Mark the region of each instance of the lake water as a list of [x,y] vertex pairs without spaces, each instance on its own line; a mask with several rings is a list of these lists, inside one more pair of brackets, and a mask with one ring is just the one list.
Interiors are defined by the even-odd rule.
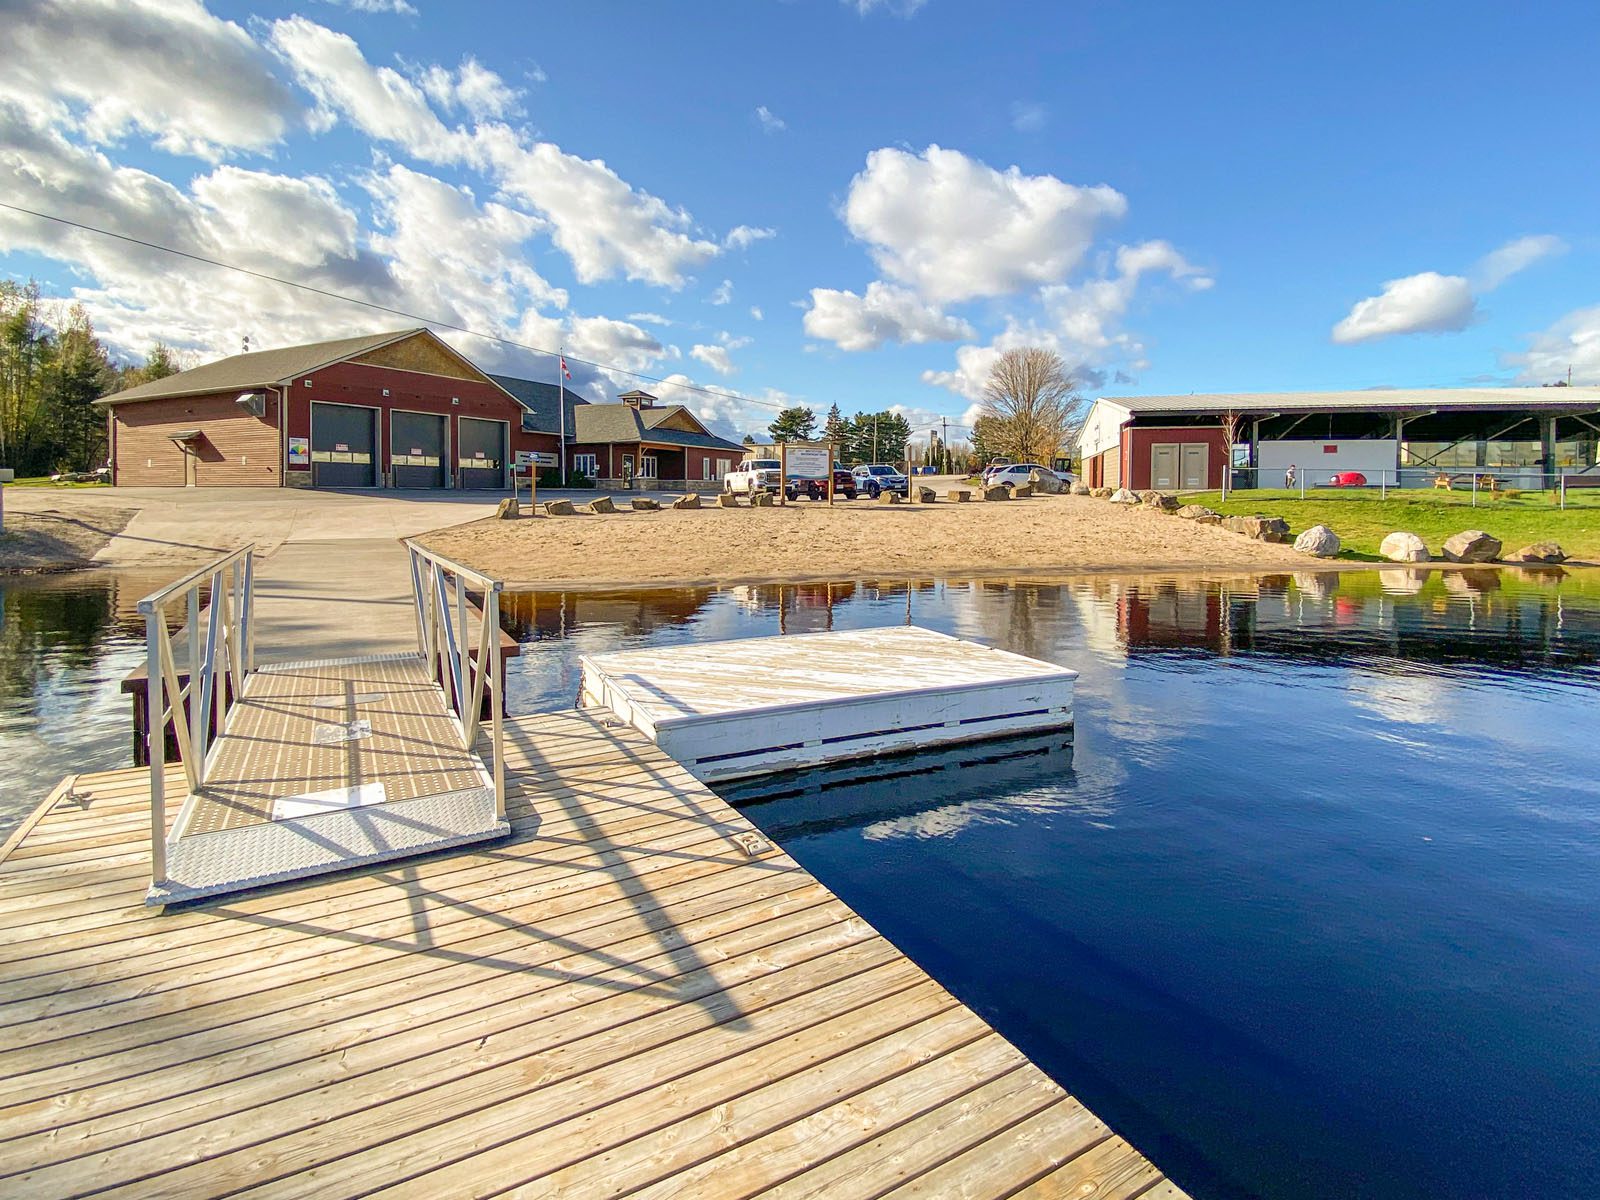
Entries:
[[[725,787],[751,817],[874,924],[1199,1197],[1507,1197],[1591,1194],[1600,1162],[1600,575],[1398,570],[1232,579],[1114,577],[884,588],[851,584],[507,597],[508,624],[526,644],[511,673],[511,711],[569,707],[576,694],[579,653],[696,640],[917,623],[1072,666],[1080,672],[1075,733]],[[12,767],[1,818],[25,810],[60,773],[127,763],[128,708],[114,681],[140,660],[128,589],[109,579],[0,583],[0,750]]]

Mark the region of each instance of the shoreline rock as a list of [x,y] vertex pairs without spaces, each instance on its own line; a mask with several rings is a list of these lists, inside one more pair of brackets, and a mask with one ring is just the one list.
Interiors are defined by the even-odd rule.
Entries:
[[1423,563],[1431,561],[1431,555],[1424,541],[1417,535],[1402,531],[1396,531],[1385,536],[1380,545],[1379,552],[1380,556],[1390,561],[1406,563]]
[[1487,532],[1480,530],[1466,530],[1453,535],[1446,539],[1443,547],[1444,557],[1450,561],[1464,563],[1477,563],[1493,561],[1501,554],[1502,543]]

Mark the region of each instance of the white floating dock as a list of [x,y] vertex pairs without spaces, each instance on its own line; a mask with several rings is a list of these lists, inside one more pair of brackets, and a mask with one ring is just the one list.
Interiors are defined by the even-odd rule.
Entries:
[[712,781],[1071,725],[1076,671],[914,626],[689,645],[582,657],[581,706],[606,708],[650,738],[698,778]]

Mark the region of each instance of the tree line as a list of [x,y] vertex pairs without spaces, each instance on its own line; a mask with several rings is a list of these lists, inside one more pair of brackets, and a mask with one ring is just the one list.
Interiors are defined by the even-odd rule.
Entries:
[[158,342],[142,365],[116,363],[96,334],[88,313],[80,303],[44,303],[37,283],[0,280],[0,466],[12,468],[19,477],[65,472],[89,472],[105,464],[108,452],[106,411],[92,404],[100,396],[174,373],[183,368],[171,350]]
[[[930,434],[927,447],[911,447],[912,462],[931,464],[943,472],[975,470],[998,458],[1049,465],[1058,457],[1068,457],[1088,406],[1058,353],[1037,346],[1009,349],[998,358],[987,379],[980,414],[971,430],[970,445],[959,442],[944,443],[937,432]],[[839,458],[848,465],[875,462],[898,463],[907,461],[907,447],[913,430],[905,417],[890,411],[859,413],[847,419],[834,404],[818,429],[817,413],[807,406],[785,407],[767,429],[774,441],[831,441],[840,447]]]
[[912,431],[909,421],[903,416],[887,410],[874,413],[859,412],[846,419],[836,404],[831,406],[819,429],[817,414],[805,405],[783,409],[767,429],[774,441],[829,441],[836,445],[838,458],[847,465],[878,462],[893,463],[903,462]]

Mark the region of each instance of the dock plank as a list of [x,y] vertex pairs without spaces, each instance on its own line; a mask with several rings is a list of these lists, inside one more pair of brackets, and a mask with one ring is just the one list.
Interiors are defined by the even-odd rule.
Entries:
[[263,890],[164,914],[143,908],[148,856],[142,771],[76,777],[83,804],[52,796],[0,866],[0,1188],[3,1195],[286,1196],[513,1194],[532,1196],[821,1194],[1066,1195],[1093,1181],[1097,1195],[1183,1195],[1146,1161],[776,847],[750,855],[737,841],[750,824],[640,734],[583,712],[508,721],[508,842]]

